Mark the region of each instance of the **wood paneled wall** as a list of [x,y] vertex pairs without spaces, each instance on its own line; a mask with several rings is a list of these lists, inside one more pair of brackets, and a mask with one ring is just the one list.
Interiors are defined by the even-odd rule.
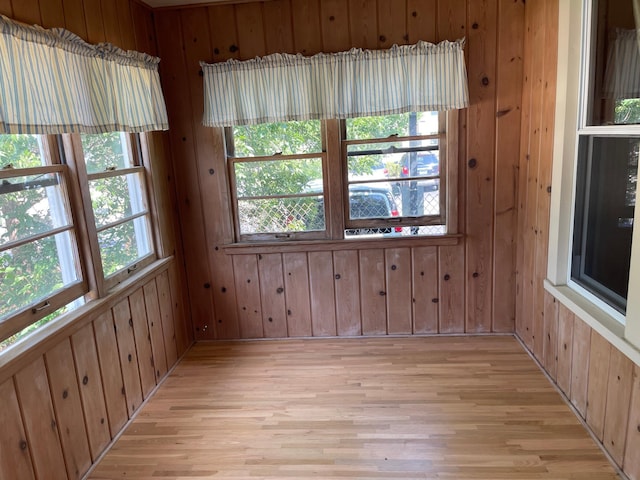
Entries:
[[[97,302],[97,306],[53,334],[32,346],[20,346],[20,353],[4,352],[0,362],[0,479],[79,479],[96,460],[192,342],[187,306],[183,300],[184,272],[182,268],[180,235],[177,220],[172,168],[165,146],[168,142],[167,134],[155,132],[142,137],[152,163],[148,168],[155,192],[151,207],[155,219],[159,256],[175,256],[158,269],[115,294]],[[67,28],[91,43],[108,41],[122,48],[157,54],[153,16],[148,8],[129,0],[0,0],[0,13],[28,24]]]
[[553,142],[555,94],[557,62],[558,0],[527,2],[525,21],[524,80],[518,207],[517,302],[516,332],[570,401],[613,459],[632,480],[640,480],[640,367],[634,364],[600,335],[543,289],[543,281],[546,276]]
[[[512,332],[515,318],[515,257],[519,139],[521,110],[524,2],[509,0],[273,0],[261,2],[155,11],[155,21],[171,126],[170,136],[185,249],[189,293],[197,339],[310,335],[345,335],[436,332]],[[459,114],[459,229],[464,236],[457,244],[434,246],[427,241],[407,247],[384,243],[372,248],[314,251],[305,248],[269,256],[249,251],[237,256],[224,246],[234,242],[226,173],[222,130],[202,127],[203,91],[199,61],[217,62],[232,58],[243,59],[278,52],[310,54],[346,50],[352,47],[381,48],[422,40],[435,41],[465,37],[471,106]]]
[[177,288],[175,263],[170,262],[152,277],[140,280],[118,297],[111,298],[97,311],[93,311],[76,321],[54,345],[37,351],[31,351],[0,368],[0,418],[3,427],[0,442],[0,479],[78,479],[82,477],[148,397],[189,345],[180,308],[181,290]]

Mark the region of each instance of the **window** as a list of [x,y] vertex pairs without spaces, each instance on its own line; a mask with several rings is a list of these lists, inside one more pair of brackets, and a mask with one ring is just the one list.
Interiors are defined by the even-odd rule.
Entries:
[[565,67],[559,69],[557,99],[556,123],[548,272],[549,281],[544,285],[570,309],[631,358],[637,358],[638,351],[629,345],[640,347],[640,299],[628,293],[640,289],[640,231],[634,227],[640,215],[635,208],[638,164],[640,145],[640,47],[636,19],[640,19],[640,4],[634,0],[571,0],[560,4],[558,65]]
[[[107,290],[156,258],[146,188],[146,171],[143,167],[139,136],[115,132],[103,134],[79,134],[59,136],[0,134],[0,299],[0,351],[60,315],[84,303],[85,294],[91,293],[93,297],[105,295]],[[95,286],[91,284],[90,277],[96,279]]]
[[623,315],[626,311],[637,177],[640,130],[636,124],[640,124],[640,62],[639,47],[634,20],[633,0],[608,0],[594,2],[585,44],[589,49],[584,68],[582,90],[583,108],[578,131],[577,169],[571,280]]
[[68,173],[66,166],[59,164],[54,144],[49,137],[30,135],[0,135],[0,155],[2,166],[0,173],[0,281],[2,301],[0,305],[0,341],[12,336],[29,325],[47,318],[53,312],[84,293],[87,289],[83,279],[78,251],[76,230],[71,213],[66,181]]
[[[434,112],[356,118],[344,120],[288,122],[226,128],[228,162],[235,212],[236,238],[240,241],[361,238],[368,236],[387,237],[410,235],[442,235],[454,232],[454,208],[449,212],[449,195],[455,195],[455,161],[447,162],[446,151],[456,136],[447,132],[447,114]],[[330,227],[339,223],[342,228]]]
[[124,276],[154,259],[153,252],[152,234],[150,228],[150,215],[145,187],[145,172],[141,160],[139,142],[132,142],[132,135],[119,132],[113,132],[104,134],[81,134],[81,140],[87,173],[88,187],[99,248],[102,270],[108,288],[116,283]]

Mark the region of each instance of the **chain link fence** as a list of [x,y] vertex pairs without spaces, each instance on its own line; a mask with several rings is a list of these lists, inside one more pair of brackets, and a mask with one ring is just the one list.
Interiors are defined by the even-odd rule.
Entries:
[[238,207],[241,234],[298,232],[324,230],[325,226],[325,216],[322,196],[314,197],[280,198],[253,200],[239,200]]

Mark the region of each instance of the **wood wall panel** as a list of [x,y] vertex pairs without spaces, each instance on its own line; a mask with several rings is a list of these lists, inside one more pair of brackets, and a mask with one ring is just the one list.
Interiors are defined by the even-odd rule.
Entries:
[[311,298],[311,308],[312,330],[314,336],[335,336],[337,332],[335,309],[334,277],[332,256],[331,252],[311,252],[308,254],[309,276],[309,282]]
[[76,368],[76,380],[78,384],[91,455],[94,462],[104,450],[111,440],[103,387],[93,327],[90,323],[71,337],[73,351]]
[[438,333],[438,305],[439,301],[438,286],[438,256],[436,247],[419,247],[412,249],[413,280],[412,287],[413,317],[413,332],[419,334],[423,333],[428,334],[433,334]]
[[178,359],[176,342],[175,325],[173,315],[172,300],[168,276],[168,272],[164,272],[155,278],[158,291],[159,308],[161,320],[167,365],[174,365]]
[[292,25],[281,21],[284,18],[291,18],[291,5],[289,0],[273,0],[263,4],[263,17],[266,25],[273,25],[273,28],[267,28],[265,31],[265,43],[267,54],[278,53],[294,53]]
[[392,334],[409,334],[413,333],[412,326],[412,279],[411,252],[409,248],[385,249],[386,305],[387,303],[387,333]]
[[560,304],[558,312],[558,331],[557,354],[557,374],[556,381],[561,390],[570,398],[572,369],[573,343],[574,316],[572,312],[567,309],[564,305]]
[[295,51],[307,55],[312,55],[322,51],[322,38],[320,22],[320,15],[319,0],[307,0],[303,1],[292,1],[292,19],[282,19],[281,21],[291,20],[293,25],[293,34]]
[[156,282],[153,279],[143,286],[143,290],[149,330],[154,362],[157,383],[165,375],[170,365],[167,364],[167,360],[159,304]]
[[300,336],[312,336],[310,301],[309,276],[307,256],[305,253],[284,253],[283,258],[285,289],[285,294],[287,313],[288,334],[293,337]]
[[284,284],[282,258],[281,254],[262,254],[258,256],[258,262],[264,335],[269,338],[282,338],[287,336],[287,329],[286,306],[284,291]]
[[51,394],[60,433],[60,438],[69,479],[80,479],[88,469],[92,462],[84,418],[81,414],[82,408],[73,357],[69,339],[65,339],[55,347],[48,351],[45,356]]
[[448,247],[439,247],[438,272],[439,270],[439,287],[440,295],[438,304],[439,308],[438,316],[440,333],[463,333],[465,328],[465,318],[464,313],[465,309],[464,296],[464,255],[460,248],[447,246]]
[[102,7],[100,0],[83,0],[87,33],[87,40],[92,43],[100,43],[106,41],[105,28],[104,30]]
[[264,335],[261,307],[259,278],[256,255],[239,255],[233,257],[233,265],[235,274],[238,311],[241,338],[262,338]]
[[545,291],[544,302],[544,311],[543,356],[543,364],[545,369],[552,379],[556,380],[557,372],[557,354],[558,342],[557,338],[558,326],[558,303],[554,297]]
[[359,290],[360,278],[359,274],[358,253],[354,250],[347,250],[333,252],[334,283],[335,287],[337,335],[342,336],[356,336],[362,334],[361,314],[361,310]]
[[130,311],[128,299],[125,298],[113,307],[113,317],[115,328],[120,363],[122,370],[123,380],[129,418],[131,418],[133,414],[142,402],[142,394],[139,369],[133,329],[133,322]]
[[570,398],[572,403],[583,417],[586,417],[588,377],[589,369],[587,367],[590,362],[590,350],[592,330],[588,325],[576,318],[574,325],[574,329],[572,355],[572,365],[581,366],[578,368],[572,368]]
[[407,43],[414,43],[421,40],[433,43],[437,42],[438,37],[437,30],[437,0],[407,0]]
[[40,24],[42,23],[39,6],[39,0],[12,0],[13,8],[13,18],[27,24]]
[[16,393],[13,379],[9,379],[0,385],[0,398],[2,402],[2,408],[0,408],[0,425],[2,425],[2,448],[0,448],[0,478],[17,478],[27,480],[35,479],[29,448]]
[[236,5],[236,24],[238,35],[239,49],[239,58],[242,60],[250,59],[259,56],[263,56],[266,54],[265,37],[263,26],[262,4],[258,3],[247,3]]
[[130,311],[133,324],[133,330],[138,359],[142,395],[145,400],[156,385],[156,376],[154,362],[154,356],[152,350],[151,338],[146,313],[143,290],[139,288],[134,293],[129,296]]
[[399,2],[396,0],[377,0],[378,18],[378,48],[389,48],[395,44],[399,45],[408,43],[406,6],[406,2]]
[[21,370],[15,377],[16,391],[21,409],[25,429],[32,456],[34,470],[37,478],[53,478],[67,479],[67,474],[58,429],[58,425],[53,408],[46,370],[43,357],[39,358]]
[[320,0],[321,4],[321,21],[323,45],[323,52],[338,52],[348,50],[351,45],[349,35],[349,28],[348,24],[349,18],[348,4],[347,0]]
[[597,332],[593,331],[591,337],[588,377],[586,421],[598,439],[602,441],[604,432],[605,411],[606,407],[608,378],[611,350],[611,345]]
[[[101,371],[109,424],[112,438],[122,429],[128,419],[127,406],[123,379],[114,328],[112,311],[108,311],[94,321],[94,331]],[[85,376],[82,380],[83,384],[92,381],[98,381],[97,377],[92,380]]]
[[46,28],[58,27],[65,24],[63,5],[62,0],[49,0],[45,2],[40,2],[40,11],[42,22],[42,26]]
[[377,12],[377,0],[349,0],[349,21],[351,45],[357,48],[373,49],[377,48],[378,41]]
[[0,0],[0,14],[7,16],[11,18],[13,16],[13,12],[11,2],[11,0]]
[[360,271],[361,277],[360,288],[360,292],[362,316],[362,329],[363,335],[378,335],[387,333],[386,302],[385,268],[384,255],[384,250],[380,249],[364,250],[360,251]]
[[627,434],[623,467],[630,479],[635,480],[640,479],[640,366],[634,364],[633,375],[632,394],[629,412],[629,419],[627,425]]

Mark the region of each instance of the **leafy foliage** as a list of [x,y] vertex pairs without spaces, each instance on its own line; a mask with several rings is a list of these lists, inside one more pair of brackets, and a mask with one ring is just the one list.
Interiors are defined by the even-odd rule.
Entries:
[[640,124],[640,98],[632,98],[630,99],[623,99],[616,102],[615,111],[615,124]]

